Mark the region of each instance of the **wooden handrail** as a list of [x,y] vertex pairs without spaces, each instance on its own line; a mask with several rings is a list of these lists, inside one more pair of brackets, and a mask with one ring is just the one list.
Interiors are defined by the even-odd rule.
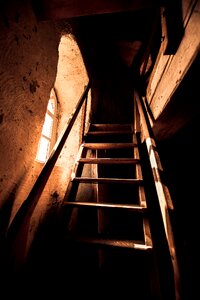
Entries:
[[87,103],[88,97],[88,93],[87,93],[83,108],[82,118],[81,123],[81,143],[80,143],[81,145],[84,139],[85,131],[86,119]]
[[81,96],[74,110],[65,127],[59,137],[51,152],[49,157],[45,164],[36,181],[33,187],[25,201],[21,205],[8,228],[6,236],[8,240],[13,239],[17,234],[26,217],[31,214],[39,199],[42,193],[52,171],[63,147],[76,119],[81,108],[86,98],[91,85],[90,80]]

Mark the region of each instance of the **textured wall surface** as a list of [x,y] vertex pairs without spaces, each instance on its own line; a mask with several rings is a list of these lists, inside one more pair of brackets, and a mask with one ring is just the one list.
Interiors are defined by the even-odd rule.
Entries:
[[[88,76],[79,49],[73,36],[62,31],[65,26],[51,21],[38,21],[29,2],[25,0],[16,2],[11,5],[7,5],[2,8],[3,13],[0,20],[0,152],[0,233],[2,238],[5,234],[6,229],[29,194],[44,164],[35,160],[39,141],[51,89],[55,87],[58,100],[58,118],[57,138],[60,135],[74,109],[88,82]],[[82,113],[80,112],[78,119],[68,139],[45,188],[31,216],[25,219],[20,233],[15,240],[12,249],[12,256],[15,262],[14,268],[18,268],[22,265],[36,234],[46,218],[50,217],[56,213],[65,193],[74,160],[77,153],[80,140],[80,122]]]
[[[28,1],[15,1],[14,4],[4,6],[1,10],[2,14],[0,20],[0,122],[0,206],[4,222],[8,219],[11,209],[19,191],[19,186],[24,183],[34,167],[34,162],[40,135],[50,91],[54,84],[57,70],[59,37],[52,22],[38,22]],[[30,182],[33,178],[29,178]]]

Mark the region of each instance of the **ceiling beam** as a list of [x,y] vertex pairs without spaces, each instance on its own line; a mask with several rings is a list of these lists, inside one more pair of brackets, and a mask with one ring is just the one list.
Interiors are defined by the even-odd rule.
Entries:
[[131,10],[135,10],[149,8],[158,4],[158,0],[83,0],[50,0],[52,1],[46,0],[32,0],[32,3],[37,16],[41,20],[46,20],[50,19],[54,20],[63,19],[81,16],[100,14],[119,12],[123,12]]

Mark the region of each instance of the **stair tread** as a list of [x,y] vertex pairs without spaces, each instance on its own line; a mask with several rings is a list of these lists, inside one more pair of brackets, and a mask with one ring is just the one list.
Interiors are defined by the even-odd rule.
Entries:
[[130,130],[111,130],[107,131],[103,130],[104,131],[87,131],[89,132],[85,135],[96,135],[94,136],[99,135],[111,135],[115,134],[113,135],[124,134],[130,134],[133,132]]
[[123,149],[128,148],[135,147],[138,145],[135,143],[86,143],[83,145],[85,148],[94,149]]
[[142,206],[138,205],[118,203],[117,204],[113,203],[92,202],[74,201],[66,201],[62,204],[65,206],[84,206],[88,207],[105,208],[114,208],[125,209],[129,209],[134,211],[141,212],[141,213],[146,211],[146,206]]
[[109,123],[101,123],[103,124],[97,123],[93,123],[91,124],[90,125],[90,129],[94,128],[98,130],[98,129],[102,129],[103,128],[104,130],[115,129],[121,129],[119,130],[126,129],[124,130],[128,129],[132,129],[132,124],[128,123],[124,124],[111,123],[107,124]]
[[120,178],[102,178],[84,177],[76,177],[72,178],[72,181],[77,181],[85,183],[121,183],[138,184],[142,184],[143,180],[142,179],[138,179]]
[[152,250],[152,246],[148,245],[147,246],[144,242],[135,240],[119,239],[115,239],[100,237],[95,237],[87,236],[77,235],[73,234],[75,235],[70,235],[66,238],[77,242],[93,244],[101,246],[107,246],[125,248],[129,248],[139,250]]
[[139,159],[131,158],[82,158],[77,161],[81,163],[96,164],[135,164],[139,163],[140,160]]
[[101,126],[99,127],[104,126],[109,126],[107,127],[112,126],[122,126],[120,127],[128,126],[132,126],[132,124],[130,123],[92,123],[89,125],[94,126]]

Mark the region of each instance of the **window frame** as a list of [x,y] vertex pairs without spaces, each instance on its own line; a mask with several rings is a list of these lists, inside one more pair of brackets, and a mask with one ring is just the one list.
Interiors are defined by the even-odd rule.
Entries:
[[[58,123],[57,116],[57,99],[56,94],[54,88],[51,91],[47,106],[46,112],[41,134],[38,146],[36,157],[36,161],[40,162],[41,163],[45,163],[47,160],[54,146],[57,139],[57,127]],[[46,135],[43,133],[43,129],[45,125],[46,115],[48,115],[52,120],[52,124],[50,133],[50,137]],[[42,151],[41,144],[42,140],[44,140],[48,141],[49,145],[45,151],[45,159],[42,158]],[[48,108],[50,101],[52,101],[53,99],[54,105],[54,112],[52,113]]]

